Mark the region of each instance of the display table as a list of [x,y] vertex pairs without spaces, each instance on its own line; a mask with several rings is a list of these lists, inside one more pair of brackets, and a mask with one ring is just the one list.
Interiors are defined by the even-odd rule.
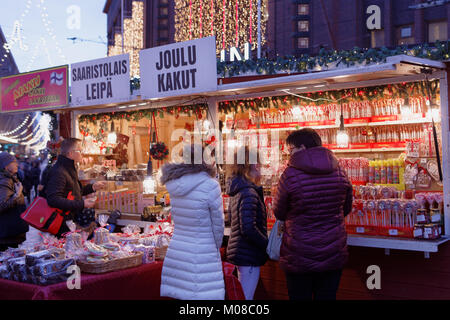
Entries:
[[[163,264],[162,260],[154,263],[142,265],[137,267],[98,275],[90,274],[81,274],[81,289],[68,290],[66,282],[46,286],[42,286],[1,279],[0,280],[0,300],[139,300],[162,299],[168,299],[170,298],[160,296],[161,273]],[[224,273],[226,292],[226,299],[231,300],[245,300],[241,285],[237,278],[231,274],[233,267],[224,262]]]

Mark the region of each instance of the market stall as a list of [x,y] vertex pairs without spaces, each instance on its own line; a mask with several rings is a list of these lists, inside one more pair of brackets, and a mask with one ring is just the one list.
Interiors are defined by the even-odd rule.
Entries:
[[[292,130],[308,126],[318,130],[325,145],[334,151],[353,183],[355,192],[354,210],[346,219],[350,260],[342,278],[339,299],[387,299],[394,298],[421,299],[423,290],[432,291],[442,288],[433,297],[448,297],[450,284],[445,281],[447,265],[449,227],[448,108],[447,66],[443,63],[405,56],[394,56],[381,63],[326,69],[316,72],[259,80],[257,75],[250,81],[229,80],[218,88],[222,96],[218,98],[216,108],[220,113],[232,145],[245,143],[245,139],[251,140],[253,136],[263,135],[263,145],[272,152],[281,165],[276,168],[268,166],[265,184],[266,202],[270,212],[270,192],[280,173],[286,154],[283,139]],[[260,298],[287,299],[287,291],[284,275],[276,262],[270,261],[261,269],[261,279],[256,296]],[[383,290],[368,290],[366,283],[368,275],[366,269],[370,265],[379,265],[387,282],[383,282]],[[348,141],[338,141],[342,114],[344,129],[348,134]],[[278,147],[271,150],[271,142]]]

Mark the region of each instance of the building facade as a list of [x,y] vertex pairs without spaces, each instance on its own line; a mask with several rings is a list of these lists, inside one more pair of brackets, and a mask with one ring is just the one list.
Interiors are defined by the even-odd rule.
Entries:
[[0,77],[2,77],[12,75],[19,73],[19,71],[15,61],[11,52],[8,48],[6,39],[0,26]]
[[[433,43],[437,40],[448,40],[450,33],[450,0],[436,0],[432,1],[420,0],[261,0],[262,6],[263,37],[262,46],[263,56],[271,57],[306,54],[315,55],[321,48],[343,50],[354,48],[389,47],[427,43]],[[186,0],[124,0],[124,17],[131,17],[132,2],[143,2],[144,23],[143,47],[148,48],[203,36],[216,35],[218,50],[233,46],[242,46],[244,41],[251,42],[253,51],[256,46],[257,6],[258,0],[211,1],[207,0],[190,1]],[[106,0],[104,11],[108,16],[108,37],[109,45],[117,45],[117,34],[121,32],[121,0]]]
[[269,39],[268,46],[277,54],[282,55],[308,53],[315,54],[323,47],[329,49],[347,50],[356,47],[364,48],[389,47],[395,47],[399,45],[408,45],[428,43],[433,43],[437,40],[448,40],[450,29],[448,22],[450,18],[450,1],[446,0],[434,1],[412,0],[297,0],[293,1],[269,0],[269,25],[268,29]]

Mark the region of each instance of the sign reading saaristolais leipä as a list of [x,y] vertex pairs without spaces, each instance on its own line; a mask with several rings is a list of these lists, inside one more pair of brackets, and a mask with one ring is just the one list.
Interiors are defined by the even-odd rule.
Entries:
[[140,66],[141,88],[140,90],[142,98],[147,99],[190,94],[214,91],[217,89],[217,67],[215,43],[215,37],[208,37],[199,39],[146,49],[140,51]]
[[0,108],[1,112],[25,111],[30,111],[47,108],[68,106],[68,65],[40,70],[4,77],[0,79]]
[[128,101],[130,97],[130,79],[129,54],[125,54],[77,63],[71,65],[71,82],[72,106],[96,105],[108,103]]

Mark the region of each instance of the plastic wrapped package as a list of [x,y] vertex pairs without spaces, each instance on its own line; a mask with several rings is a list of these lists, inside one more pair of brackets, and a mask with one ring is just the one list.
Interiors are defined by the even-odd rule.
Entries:
[[28,254],[25,257],[26,265],[29,266],[33,266],[44,261],[54,259],[64,259],[65,257],[65,251],[64,249],[54,248],[49,248],[51,249],[36,252]]
[[18,258],[12,258],[6,261],[6,263],[5,263],[9,272],[14,272],[15,269],[17,269],[16,265],[26,264],[25,263],[25,257],[20,257]]
[[133,251],[136,252],[142,252],[143,254],[143,258],[142,256],[143,262],[143,264],[151,263],[155,261],[155,247],[153,246],[152,246],[139,245],[135,246]]
[[126,234],[134,234],[142,232],[140,227],[136,225],[132,225],[130,224],[123,228],[122,227],[122,232]]
[[51,260],[42,262],[33,266],[29,268],[30,272],[31,275],[38,276],[48,276],[52,274],[58,273],[63,271],[66,272],[69,266],[74,265],[75,265],[75,260],[73,259],[65,259],[61,260]]
[[106,229],[102,227],[103,228],[97,228],[94,232],[94,243],[98,245],[99,245],[110,242],[109,241],[109,231]]
[[7,279],[8,275],[8,270],[6,265],[0,265],[0,278],[5,279]]
[[66,282],[70,275],[65,270],[59,272],[50,274],[45,276],[32,276],[32,282],[35,284],[44,286],[58,283],[62,282]]

